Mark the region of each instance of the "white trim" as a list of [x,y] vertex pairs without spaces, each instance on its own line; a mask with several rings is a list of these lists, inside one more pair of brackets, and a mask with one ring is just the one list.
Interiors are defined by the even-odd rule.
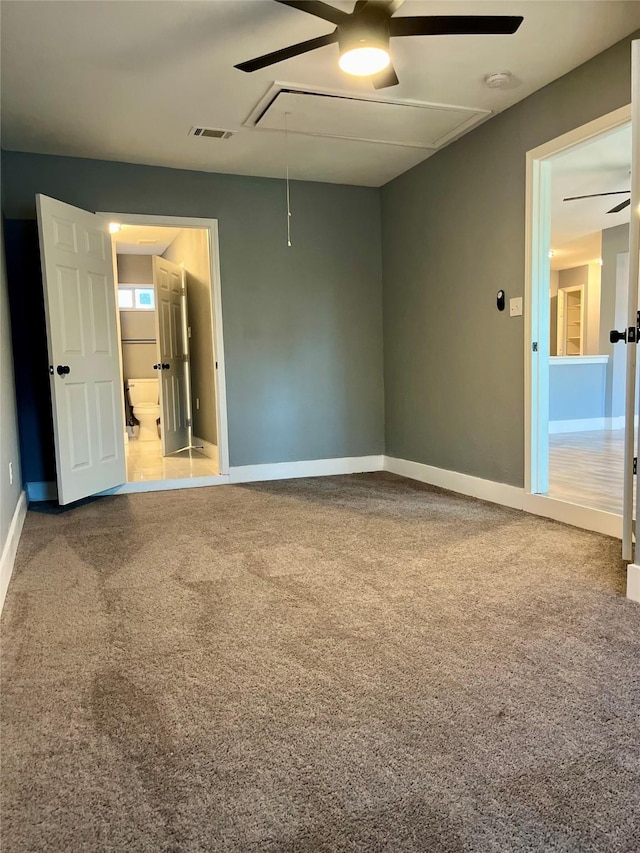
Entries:
[[[548,423],[549,434],[556,434],[600,430],[608,430],[620,429],[624,427],[624,418],[596,417],[595,418],[560,420],[553,420]],[[615,428],[613,425],[614,421],[616,424]],[[623,422],[618,425],[621,420]]]
[[213,460],[217,463],[219,463],[219,453],[217,445],[196,436],[192,436],[192,445],[198,449],[202,454]]
[[[548,269],[548,190],[551,159],[565,151],[631,122],[631,105],[627,105],[527,152],[526,159],[525,256],[525,288],[524,311],[525,316],[524,359],[525,468],[524,472],[525,494],[541,498],[536,492],[545,492],[544,475],[548,466],[540,463],[548,453],[548,379],[549,367],[548,350],[549,324],[548,289],[541,280]],[[577,508],[584,517],[584,524],[578,524],[592,530],[589,518],[584,508]],[[533,341],[538,341],[538,356],[532,353]],[[547,498],[543,506],[552,507]]]
[[627,581],[626,594],[629,599],[640,603],[640,565],[632,564],[628,564],[627,569]]
[[543,495],[528,495],[523,488],[513,486],[423,464],[386,456],[384,460],[384,470],[412,479],[458,493],[552,519],[577,527],[601,533],[617,538],[621,538],[622,526],[622,516],[576,505]]
[[522,508],[525,512],[551,519],[576,527],[589,530],[619,539],[622,539],[622,516],[557,499],[546,495],[528,494],[524,491]]
[[[352,457],[263,464],[232,467],[227,475],[214,475],[199,477],[129,482],[100,493],[99,496],[157,491],[178,490],[182,489],[293,478],[326,476],[379,471],[383,470],[383,455],[375,456]],[[56,499],[56,484],[52,482],[34,482],[26,484],[30,502],[36,502]]]
[[436,151],[458,138],[470,129],[474,129],[491,118],[494,112],[484,108],[429,102],[413,99],[400,99],[361,92],[346,92],[337,94],[335,89],[303,86],[299,84],[275,81],[260,100],[243,123],[243,126],[254,128],[261,132],[282,133],[281,129],[261,127],[259,121],[277,98],[283,91],[304,95],[330,95],[348,100],[367,101],[379,104],[393,104],[418,108],[471,113],[462,123],[430,144],[424,144],[416,142],[401,142],[365,137],[338,136],[331,134],[317,132],[288,130],[289,134],[293,133],[302,135],[343,139],[350,141],[365,141],[370,143],[423,149]]
[[15,559],[27,510],[27,500],[25,491],[22,491],[18,499],[0,559],[0,614],[2,611],[15,563]]
[[208,475],[210,476],[144,481],[135,481],[126,483],[109,490],[99,493],[99,496],[140,493],[147,492],[178,490],[222,485],[226,485],[230,483],[229,475]]
[[198,228],[208,230],[209,236],[210,274],[212,290],[212,296],[214,335],[214,358],[219,366],[215,372],[216,382],[217,433],[218,439],[220,471],[227,475],[229,469],[229,449],[225,362],[223,328],[220,262],[218,220],[214,219],[124,213],[99,211],[98,215],[107,218],[111,221],[117,221],[129,224],[185,228]]
[[384,456],[384,470],[395,474],[462,494],[517,509],[522,509],[524,492],[523,488],[487,480],[466,474],[393,457]]
[[564,365],[607,364],[609,360],[609,355],[588,355],[586,356],[550,356],[549,359],[550,366],[557,365]]
[[[528,495],[523,488],[484,479],[462,473],[388,456],[368,456],[240,466],[230,469],[230,474],[214,476],[169,480],[130,482],[100,494],[105,495],[160,491],[307,477],[316,477],[380,471],[386,471],[461,494],[563,522],[573,526],[620,538],[622,521],[621,516],[569,503],[543,495]],[[40,495],[29,499],[33,501],[55,499],[55,483],[28,483],[29,494]]]
[[263,464],[234,467],[230,468],[230,483],[243,483],[294,478],[328,476],[378,471],[384,470],[383,463],[384,457],[380,455],[370,456],[312,460],[279,463]]

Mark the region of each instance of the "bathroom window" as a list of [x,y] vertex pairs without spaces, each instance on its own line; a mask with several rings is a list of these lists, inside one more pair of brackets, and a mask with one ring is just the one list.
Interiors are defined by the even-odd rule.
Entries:
[[124,285],[119,285],[118,290],[118,309],[125,310],[151,311],[155,310],[155,296],[153,287],[136,287]]

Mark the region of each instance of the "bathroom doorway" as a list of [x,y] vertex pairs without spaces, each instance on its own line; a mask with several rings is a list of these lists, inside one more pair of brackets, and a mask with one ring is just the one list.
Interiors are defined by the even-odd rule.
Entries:
[[215,313],[216,293],[213,278],[217,257],[213,256],[210,228],[168,226],[126,221],[132,217],[110,214],[115,274],[122,378],[121,382],[125,429],[124,441],[128,485],[216,477],[224,471],[226,419],[220,417],[219,353],[222,341],[216,339],[217,326]]

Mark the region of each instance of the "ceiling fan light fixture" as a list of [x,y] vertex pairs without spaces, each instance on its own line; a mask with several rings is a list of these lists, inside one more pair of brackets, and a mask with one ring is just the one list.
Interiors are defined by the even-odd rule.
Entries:
[[383,22],[372,22],[367,24],[359,23],[350,26],[344,25],[339,29],[339,47],[340,51],[339,66],[344,72],[356,76],[373,76],[388,67],[390,63],[388,26]]
[[346,73],[356,76],[370,76],[376,74],[388,67],[390,60],[388,50],[377,46],[363,46],[352,48],[341,53],[339,60],[339,67]]

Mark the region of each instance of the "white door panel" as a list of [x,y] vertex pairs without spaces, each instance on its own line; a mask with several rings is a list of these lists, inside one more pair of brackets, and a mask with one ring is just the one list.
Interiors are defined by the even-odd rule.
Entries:
[[164,455],[168,455],[189,445],[189,439],[185,395],[185,352],[183,335],[182,308],[184,280],[183,270],[178,266],[160,257],[153,256],[153,273],[156,302],[156,311],[157,333],[160,356],[160,379],[161,430]]
[[[37,205],[49,356],[52,368],[51,383],[59,503],[65,504],[121,484],[127,479],[122,437],[124,429],[120,396],[120,378],[113,269],[108,223],[96,215],[38,194]],[[60,374],[57,367],[68,368],[68,372]]]
[[[632,152],[629,245],[628,300],[627,328],[636,327],[640,300],[639,289],[640,255],[640,40],[632,41]],[[633,500],[634,484],[633,463],[635,443],[634,439],[636,406],[636,345],[626,346],[627,366],[625,405],[625,446],[622,556],[624,560],[633,560],[638,563],[638,527],[636,522],[636,552],[634,560],[633,547],[633,529],[634,521]],[[640,497],[640,476],[635,484]],[[638,440],[640,448],[640,433],[638,433]]]

